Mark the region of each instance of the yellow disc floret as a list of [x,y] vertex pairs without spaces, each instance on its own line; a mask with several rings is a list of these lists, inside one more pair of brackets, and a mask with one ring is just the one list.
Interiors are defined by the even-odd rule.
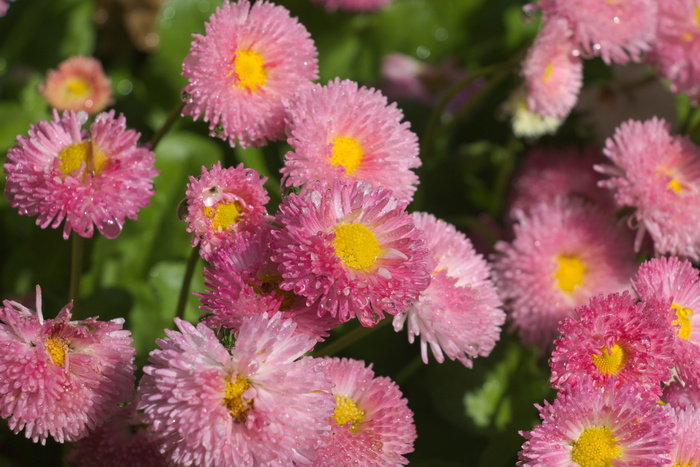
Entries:
[[572,293],[577,287],[583,283],[586,271],[585,265],[578,256],[564,255],[560,255],[556,257],[557,267],[552,277],[556,280],[556,284],[558,288],[567,293]]
[[544,72],[541,78],[540,79],[543,83],[547,83],[551,78],[554,67],[553,63],[549,63],[546,67]]
[[225,389],[225,395],[223,401],[223,405],[228,409],[231,416],[236,423],[243,423],[246,419],[248,410],[252,404],[252,400],[247,399],[243,399],[242,395],[249,389],[250,383],[240,375],[237,375],[234,381],[232,377],[227,378]]
[[368,270],[374,266],[376,260],[380,253],[381,249],[380,244],[371,230],[362,224],[356,223],[341,223],[332,231],[336,234],[333,243],[335,253],[347,267],[359,270]]
[[104,166],[106,161],[106,157],[91,141],[82,141],[70,145],[62,149],[57,156],[59,161],[58,166],[59,170],[66,176],[70,175],[75,171],[79,169],[82,163],[85,163],[86,171],[94,176],[100,173]]
[[59,337],[49,337],[44,340],[44,344],[53,364],[60,367],[64,365],[66,351],[68,348],[67,342]]
[[361,410],[351,398],[339,395],[335,395],[336,406],[334,410],[333,418],[338,425],[343,426],[350,421],[350,426],[349,431],[354,432],[357,430],[365,415],[365,412]]
[[204,215],[210,219],[212,219],[211,226],[214,231],[223,231],[227,230],[237,223],[241,215],[241,205],[236,201],[231,202],[221,202],[215,207],[203,207]]
[[236,86],[241,87],[253,92],[265,84],[267,76],[265,69],[265,64],[262,56],[257,53],[250,50],[241,50],[236,52],[234,62],[232,73],[235,73],[237,80],[235,83]]
[[65,85],[66,94],[67,94],[69,98],[80,98],[85,96],[89,92],[90,88],[89,84],[83,80],[78,78],[74,78],[67,81]]
[[678,336],[682,338],[687,340],[690,338],[692,327],[691,319],[693,315],[693,311],[689,308],[685,308],[680,305],[673,303],[670,308],[675,311],[677,319],[672,322],[673,325],[679,325]]
[[595,354],[591,356],[593,362],[596,367],[602,374],[611,375],[616,373],[626,364],[626,353],[623,347],[615,343],[610,350],[606,347],[601,348],[601,355]]
[[331,165],[335,166],[340,165],[344,167],[347,174],[351,174],[355,172],[361,163],[364,153],[363,148],[357,140],[347,137],[336,137],[332,143]]
[[572,441],[571,459],[574,463],[582,467],[612,467],[612,460],[619,459],[621,455],[621,449],[611,430],[604,426],[585,428],[576,441]]
[[296,295],[291,291],[283,290],[279,288],[279,285],[283,279],[281,275],[277,274],[264,274],[260,279],[260,283],[253,281],[246,282],[248,283],[258,295],[266,296],[272,294],[278,297],[282,297],[279,309],[281,311],[289,310],[293,305]]

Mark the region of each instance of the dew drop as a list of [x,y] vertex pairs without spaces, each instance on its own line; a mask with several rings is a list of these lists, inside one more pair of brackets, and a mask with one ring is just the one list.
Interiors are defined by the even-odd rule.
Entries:
[[97,226],[98,230],[105,238],[109,239],[113,239],[117,237],[121,233],[122,229],[122,224],[118,220],[114,219],[108,219],[103,221],[97,222]]
[[188,213],[188,205],[186,197],[185,199],[181,200],[176,209],[177,216],[181,221],[185,221],[187,217]]

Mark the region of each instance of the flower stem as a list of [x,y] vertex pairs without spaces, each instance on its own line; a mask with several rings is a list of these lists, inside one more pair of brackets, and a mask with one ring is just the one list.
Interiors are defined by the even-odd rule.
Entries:
[[79,297],[80,281],[82,270],[83,258],[85,239],[73,231],[71,234],[71,266],[69,292],[69,300],[74,300],[75,303]]
[[196,264],[199,258],[199,245],[198,247],[193,248],[189,258],[187,264],[181,287],[175,316],[183,320],[187,300],[190,294],[190,286]]
[[391,321],[393,317],[388,316],[373,327],[366,327],[360,326],[348,332],[326,346],[312,353],[314,357],[321,357],[334,355],[366,336],[374,332],[378,329],[383,327]]
[[166,119],[166,120],[156,133],[152,136],[150,143],[150,150],[154,151],[156,146],[165,135],[172,127],[179,117],[185,104],[183,101],[180,101],[170,112]]

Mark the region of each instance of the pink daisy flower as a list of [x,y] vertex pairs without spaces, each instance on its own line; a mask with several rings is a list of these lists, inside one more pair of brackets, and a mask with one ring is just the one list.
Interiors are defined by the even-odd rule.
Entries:
[[0,416],[8,420],[9,428],[17,434],[24,429],[26,437],[43,444],[50,435],[58,442],[78,440],[103,423],[118,409],[120,403],[127,402],[133,391],[135,350],[131,345],[130,331],[122,329],[125,319],[119,318],[104,323],[94,318],[71,322],[72,302],[64,307],[55,319],[44,319],[41,308],[41,289],[37,286],[35,312],[16,302],[5,300],[0,310],[0,372],[3,376],[0,382]]
[[671,408],[666,409],[670,414],[671,420],[674,424],[675,441],[671,450],[670,457],[673,466],[681,467],[686,466],[696,466],[700,465],[700,409],[696,408],[677,409]]
[[323,6],[327,11],[332,12],[339,10],[356,13],[363,12],[368,12],[375,11],[385,6],[394,0],[312,0],[316,3]]
[[219,161],[208,171],[203,165],[199,179],[191,176],[186,191],[187,213],[185,220],[188,224],[187,231],[193,233],[192,246],[200,245],[200,254],[207,260],[225,242],[231,239],[239,232],[254,229],[267,219],[265,205],[270,200],[264,185],[267,177],[261,177],[255,170],[243,168],[243,164],[233,167],[222,169]]
[[28,137],[18,136],[16,145],[8,151],[4,166],[7,177],[5,192],[11,206],[17,208],[22,215],[38,215],[36,224],[43,228],[56,228],[65,220],[63,236],[66,240],[72,231],[83,237],[92,237],[95,227],[104,237],[112,239],[120,235],[125,218],[136,219],[138,210],[147,206],[152,195],[152,180],[157,174],[154,164],[154,152],[136,145],[140,134],[126,128],[126,119],[121,115],[115,119],[114,111],[99,114],[91,125],[89,133],[81,130],[87,114],[68,111],[60,117],[54,110],[54,120],[40,122],[31,126]]
[[330,376],[334,386],[332,391],[335,398],[335,409],[332,417],[327,420],[331,430],[324,435],[316,451],[313,467],[334,467],[340,465],[386,466],[406,465],[408,461],[403,455],[413,451],[413,444],[417,436],[412,412],[407,406],[407,401],[396,384],[387,377],[375,377],[370,364],[367,368],[362,361],[334,358],[327,358]]
[[238,466],[267,465],[281,466],[310,464],[318,440],[329,428],[326,420],[332,415],[334,405],[326,362],[302,356],[312,349],[316,340],[295,332],[295,324],[290,320],[282,320],[278,313],[269,317],[263,314],[253,316],[244,322],[235,337],[235,345],[229,352],[217,339],[214,332],[201,323],[196,326],[176,318],[177,331],[165,330],[167,338],[157,341],[160,348],[151,352],[140,385],[141,398],[138,407],[160,443],[160,449],[172,463],[185,466],[234,465]]
[[0,0],[0,17],[4,16],[9,8],[10,7],[10,3],[11,3],[15,0]]
[[200,295],[202,305],[200,308],[208,312],[204,321],[211,328],[239,329],[245,318],[256,314],[281,312],[282,317],[293,319],[297,326],[295,330],[321,340],[329,335],[327,331],[338,325],[338,320],[329,315],[318,317],[315,308],[305,307],[305,299],[279,287],[282,277],[278,270],[278,264],[270,260],[272,252],[270,247],[271,227],[265,224],[253,232],[241,232],[232,241],[225,244],[210,258],[212,266],[204,269],[204,283],[208,290]]
[[541,0],[539,5],[547,20],[559,17],[566,19],[573,30],[573,38],[586,56],[600,56],[607,65],[613,62],[624,64],[630,61],[640,62],[642,53],[648,51],[655,37],[657,12],[659,8],[656,0],[615,1],[561,0]]
[[481,255],[477,255],[470,240],[453,226],[426,213],[413,213],[413,219],[416,227],[424,232],[431,258],[432,276],[429,287],[422,292],[418,301],[405,312],[395,316],[393,322],[395,331],[399,332],[407,321],[409,342],[413,342],[416,336],[421,336],[421,352],[424,363],[428,363],[427,348],[429,344],[436,361],[442,363],[444,359],[443,351],[451,360],[458,360],[468,368],[472,367],[472,358],[489,355],[500,336],[500,326],[505,322],[505,314],[500,308],[501,302],[490,278],[491,268]]
[[279,287],[306,298],[306,306],[316,306],[320,317],[328,313],[344,322],[356,316],[363,326],[373,326],[384,317],[385,312],[393,315],[405,311],[429,285],[429,275],[426,267],[427,253],[420,233],[405,210],[405,204],[394,198],[389,191],[361,182],[352,184],[336,181],[331,188],[312,187],[303,195],[293,194],[284,200],[280,206],[276,221],[282,228],[273,232],[273,261],[280,263],[279,270],[283,278]]
[[389,106],[385,97],[378,91],[359,86],[354,81],[336,79],[325,86],[313,85],[302,90],[288,106],[288,142],[293,149],[285,155],[285,166],[280,170],[284,174],[283,186],[302,186],[318,180],[329,188],[335,179],[365,180],[373,184],[393,191],[397,198],[410,202],[418,184],[418,177],[411,169],[419,167],[417,136],[409,130],[409,122],[400,123],[404,113],[393,103]]
[[543,406],[537,405],[542,423],[529,432],[519,432],[527,441],[523,444],[518,465],[530,467],[607,466],[653,465],[657,466],[668,465],[673,438],[672,423],[667,412],[656,404],[656,399],[638,392],[636,385],[629,383],[617,388],[610,384],[602,388],[588,379],[584,379],[567,393],[560,393],[551,405],[546,400]]
[[545,23],[530,49],[522,65],[521,73],[525,81],[525,86],[527,90],[527,101],[529,109],[544,117],[553,117],[557,119],[564,119],[575,105],[583,82],[583,67],[581,58],[573,53],[574,44],[571,38],[572,32],[567,22],[559,18],[550,18]]
[[189,53],[183,63],[183,74],[189,81],[184,90],[187,97],[183,113],[197,119],[201,116],[208,123],[212,134],[226,140],[233,146],[237,140],[242,147],[263,145],[269,140],[281,139],[284,135],[285,102],[298,90],[318,77],[317,50],[308,32],[285,8],[266,1],[258,1],[252,4],[245,0],[234,2],[224,1],[205,25],[206,35],[195,34]]
[[666,258],[662,257],[652,259],[642,264],[632,282],[633,288],[642,300],[651,300],[656,299],[664,303],[669,303],[670,307],[660,316],[672,330],[675,336],[674,343],[674,357],[678,374],[684,382],[695,384],[700,383],[700,284],[699,271],[692,266],[689,261],[682,261],[675,257]]
[[588,304],[577,308],[575,316],[566,318],[560,327],[561,338],[555,342],[555,349],[549,362],[552,373],[550,383],[561,390],[569,390],[584,378],[591,378],[597,385],[604,386],[610,381],[617,387],[627,382],[634,382],[640,390],[659,398],[662,391],[661,383],[669,380],[672,376],[673,358],[673,334],[661,317],[664,313],[666,304],[653,300],[638,303],[628,292],[620,294],[599,295],[591,298]]
[[672,136],[665,121],[654,118],[644,122],[630,120],[621,124],[615,132],[614,136],[606,141],[604,152],[613,164],[596,166],[597,170],[611,177],[600,185],[612,190],[618,205],[636,208],[632,218],[639,226],[635,247],[638,251],[645,232],[649,231],[657,253],[670,254],[696,259],[700,259],[700,231],[696,227],[700,222],[700,151],[686,136]]
[[695,106],[700,100],[700,55],[700,22],[699,18],[700,4],[697,0],[665,0],[658,13],[657,20],[657,33],[653,49],[648,61],[654,65],[660,76],[669,80],[671,90],[676,93],[686,93]]
[[558,197],[550,204],[539,204],[528,211],[517,214],[518,221],[514,226],[514,240],[509,243],[500,240],[495,246],[494,269],[497,286],[506,305],[511,311],[512,327],[517,329],[525,345],[536,345],[543,349],[551,348],[552,342],[558,335],[557,329],[560,321],[573,313],[575,307],[586,303],[592,295],[629,289],[629,279],[635,272],[636,266],[630,233],[595,206],[574,198]]
[[584,148],[571,147],[565,148],[556,148],[539,146],[531,149],[525,156],[511,184],[509,210],[512,218],[517,218],[517,211],[525,211],[541,203],[552,204],[558,196],[576,197],[593,203],[609,213],[613,211],[614,201],[608,191],[599,187],[598,182],[602,177],[593,170],[594,163],[601,161],[600,149],[591,146]]
[[59,63],[57,70],[50,70],[47,75],[46,80],[39,86],[39,90],[50,106],[58,110],[84,111],[90,114],[97,114],[103,110],[112,103],[111,82],[105,74],[101,64],[96,58],[81,56],[76,56]]
[[669,406],[677,408],[695,408],[700,409],[700,386],[696,384],[684,384],[678,380],[674,380],[665,386],[662,398]]

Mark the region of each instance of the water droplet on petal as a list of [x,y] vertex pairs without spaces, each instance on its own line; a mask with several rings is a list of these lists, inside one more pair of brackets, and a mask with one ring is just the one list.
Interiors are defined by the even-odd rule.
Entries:
[[105,238],[109,239],[113,239],[117,237],[121,233],[122,229],[122,224],[118,220],[114,219],[108,219],[96,223],[99,231]]
[[188,206],[187,199],[185,198],[178,204],[176,212],[177,212],[177,217],[182,221],[186,221],[186,220],[188,213]]

